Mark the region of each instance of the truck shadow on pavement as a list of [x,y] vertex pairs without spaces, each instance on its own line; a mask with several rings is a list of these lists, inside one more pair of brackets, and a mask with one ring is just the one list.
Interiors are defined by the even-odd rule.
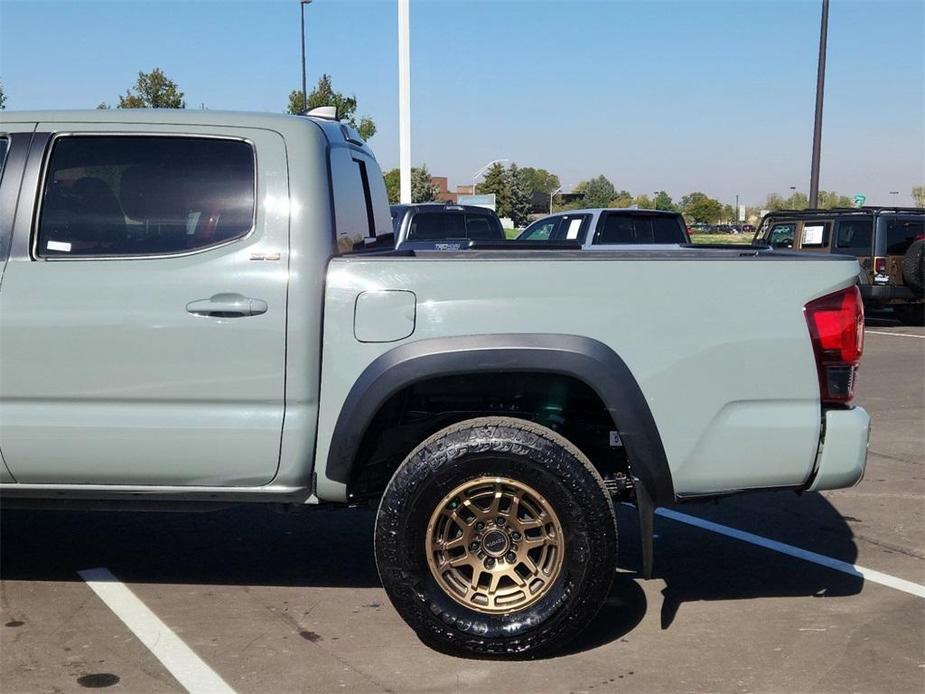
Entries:
[[[205,513],[40,511],[5,509],[0,513],[0,581],[79,581],[78,570],[105,566],[125,583],[316,587],[380,588],[372,547],[374,512],[365,510],[320,510],[308,513],[277,513],[262,507],[240,507]],[[664,580],[661,626],[668,629],[686,603],[709,600],[742,600],[767,597],[827,597],[857,594],[863,583],[860,579],[660,517],[656,519],[655,578]],[[848,523],[821,494],[792,495],[777,493],[746,495],[714,505],[684,505],[678,510],[853,563],[857,554]],[[591,649],[616,640],[631,632],[648,613],[647,597],[637,573],[641,565],[635,510],[621,506],[618,511],[621,533],[620,570],[599,617],[563,655]]]
[[[669,628],[685,603],[719,600],[745,600],[774,597],[804,597],[823,598],[856,595],[862,590],[863,579],[673,520],[657,516],[655,524],[655,577],[665,581],[660,617],[662,630]],[[677,511],[853,564],[858,556],[850,523],[860,520],[842,516],[823,495],[816,493],[797,495],[786,492],[767,492],[730,497],[718,503],[691,503],[676,507]],[[640,545],[635,510],[623,507],[620,514],[622,544],[621,553],[622,564],[628,568],[641,568]]]

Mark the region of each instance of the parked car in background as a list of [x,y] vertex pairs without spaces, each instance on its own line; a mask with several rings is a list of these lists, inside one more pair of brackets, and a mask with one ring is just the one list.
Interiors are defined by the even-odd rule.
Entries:
[[772,212],[765,216],[753,240],[754,244],[814,253],[833,253],[857,256],[860,264],[859,284],[865,303],[872,308],[891,307],[899,319],[909,324],[922,324],[925,315],[925,208],[864,207],[860,208],[785,210]]
[[662,248],[666,245],[678,246],[691,242],[683,218],[679,213],[645,209],[605,208],[573,210],[547,216],[533,222],[520,233],[516,240],[537,242],[578,241],[583,249],[605,249],[623,246],[632,246],[637,249],[643,246],[653,246]]
[[494,211],[483,207],[438,203],[422,203],[407,205],[397,204],[390,207],[392,223],[396,248],[409,249],[415,248],[428,249],[456,250],[466,247],[470,241],[485,242],[505,242],[505,234],[499,218]]

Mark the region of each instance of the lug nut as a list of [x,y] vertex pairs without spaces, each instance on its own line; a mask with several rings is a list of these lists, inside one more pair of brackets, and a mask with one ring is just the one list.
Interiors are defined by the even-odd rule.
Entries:
[[517,558],[515,552],[511,551],[507,553],[506,557],[505,557],[508,563],[515,563]]
[[475,525],[475,529],[478,533],[479,532],[483,531],[485,527],[485,523],[481,521],[478,521]]
[[472,551],[476,551],[478,550],[480,546],[478,542],[474,541],[470,543],[469,548]]
[[518,541],[522,539],[521,533],[520,533],[516,531],[511,534],[511,539],[514,541]]
[[495,559],[491,557],[487,557],[484,562],[484,565],[486,569],[491,569],[494,567],[495,563]]
[[496,525],[500,527],[502,527],[506,525],[506,519],[503,517],[498,517],[496,520]]

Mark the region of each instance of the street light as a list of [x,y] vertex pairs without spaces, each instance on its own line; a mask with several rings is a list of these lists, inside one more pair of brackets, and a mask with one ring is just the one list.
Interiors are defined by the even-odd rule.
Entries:
[[808,204],[810,208],[816,208],[818,204],[819,179],[823,107],[826,55],[828,18],[829,14],[829,0],[822,0],[822,6],[816,93],[811,169],[811,178]]
[[476,182],[479,176],[486,172],[491,166],[498,163],[510,161],[508,158],[503,158],[491,161],[476,171],[473,175],[472,194],[475,195],[476,193]]
[[403,205],[412,203],[411,180],[411,130],[410,107],[410,0],[397,0],[398,38],[399,126],[399,160],[400,182],[400,201]]
[[554,196],[561,191],[562,191],[565,186],[561,186],[550,193],[549,214],[552,214],[553,210],[552,211],[553,200]]
[[302,109],[303,112],[307,111],[306,71],[306,59],[305,36],[305,6],[311,3],[314,0],[300,0],[301,26],[301,45],[302,79],[302,94],[303,98]]
[[896,196],[900,195],[899,194],[899,191],[890,191],[889,194],[894,197],[893,198],[893,205],[895,208],[896,204]]

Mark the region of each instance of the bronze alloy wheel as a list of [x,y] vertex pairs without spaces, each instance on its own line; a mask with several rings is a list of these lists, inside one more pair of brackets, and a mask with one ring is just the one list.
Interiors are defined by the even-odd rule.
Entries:
[[441,500],[430,517],[425,538],[425,550],[430,571],[443,591],[465,607],[484,613],[508,613],[523,609],[540,599],[555,582],[563,563],[564,537],[558,517],[549,502],[528,485],[505,477],[481,476],[459,485]]

